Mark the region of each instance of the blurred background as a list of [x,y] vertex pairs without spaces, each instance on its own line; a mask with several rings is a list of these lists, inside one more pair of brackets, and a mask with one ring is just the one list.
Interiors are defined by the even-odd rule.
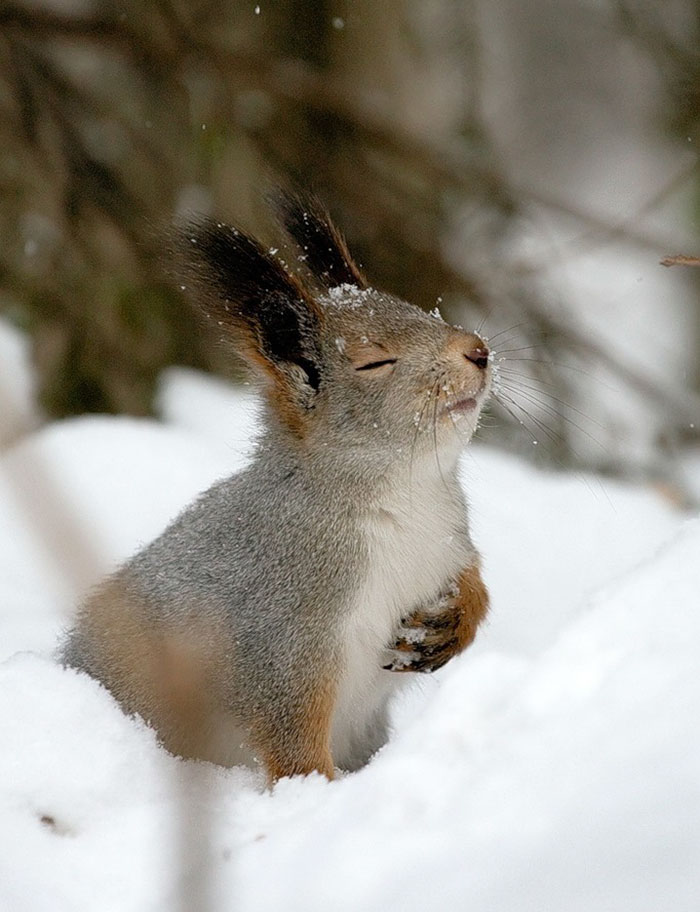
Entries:
[[685,459],[700,439],[700,268],[659,265],[667,255],[700,256],[700,0],[381,0],[150,0],[9,0],[0,5],[0,318],[29,334],[43,413],[53,418],[87,412],[151,413],[157,376],[169,365],[189,365],[236,379],[236,369],[213,336],[207,337],[162,269],[162,231],[181,215],[200,211],[242,224],[276,246],[263,198],[273,184],[290,181],[315,190],[331,210],[372,283],[468,327],[481,326],[501,358],[500,393],[481,438],[546,462],[656,480],[683,502],[693,498],[684,476]]

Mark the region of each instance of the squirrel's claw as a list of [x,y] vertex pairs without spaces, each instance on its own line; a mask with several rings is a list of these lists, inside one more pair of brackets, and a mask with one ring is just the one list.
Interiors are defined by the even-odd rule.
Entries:
[[459,613],[453,606],[437,614],[418,611],[409,617],[402,620],[398,636],[389,648],[392,655],[392,662],[382,668],[395,672],[407,672],[431,673],[444,666],[459,650],[457,631],[459,623]]
[[415,661],[413,657],[404,653],[396,655],[390,663],[382,666],[383,670],[394,672],[401,672],[414,671],[413,663]]
[[431,673],[441,668],[456,654],[457,639],[448,642],[443,648],[427,650],[423,653],[398,653],[397,657],[392,663],[382,666],[384,670],[395,672]]

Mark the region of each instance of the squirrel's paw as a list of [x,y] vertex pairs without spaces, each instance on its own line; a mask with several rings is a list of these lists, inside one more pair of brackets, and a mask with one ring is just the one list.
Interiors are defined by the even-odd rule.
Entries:
[[418,610],[409,617],[402,619],[397,638],[388,651],[391,661],[382,667],[386,670],[397,672],[417,672],[428,673],[436,671],[448,662],[460,649],[458,630],[460,619],[459,611],[452,605],[446,607],[443,601],[439,613]]

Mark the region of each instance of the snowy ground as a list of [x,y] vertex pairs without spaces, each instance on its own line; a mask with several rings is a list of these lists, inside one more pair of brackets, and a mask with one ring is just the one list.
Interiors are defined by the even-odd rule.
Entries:
[[155,534],[184,503],[213,479],[242,465],[254,423],[251,398],[189,371],[172,371],[163,381],[160,422],[90,417],[36,429],[21,341],[0,327],[0,354],[12,367],[8,410],[0,414],[0,648],[0,911],[115,912],[334,910],[468,910],[476,912],[695,912],[700,906],[700,518],[686,518],[651,491],[577,476],[543,474],[498,452],[474,446],[465,458],[463,473],[494,604],[491,620],[474,647],[433,678],[424,679],[396,710],[394,738],[366,769],[332,783],[315,777],[283,781],[270,794],[253,773],[178,761],[161,751],[146,726],[123,716],[107,693],[89,679],[57,667],[49,655],[75,601],[104,571]]

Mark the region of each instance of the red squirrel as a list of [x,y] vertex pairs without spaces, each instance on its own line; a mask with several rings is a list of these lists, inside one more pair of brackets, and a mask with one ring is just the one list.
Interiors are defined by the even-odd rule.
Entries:
[[474,432],[491,384],[491,357],[485,341],[368,284],[324,209],[315,201],[282,195],[277,206],[283,227],[299,247],[306,274],[294,276],[274,254],[241,230],[203,217],[182,233],[183,282],[196,305],[217,325],[257,377],[263,397],[262,428],[253,460],[245,470],[212,486],[176,518],[163,533],[103,582],[81,607],[63,648],[64,663],[88,672],[108,687],[127,712],[138,713],[153,725],[169,751],[225,764],[260,761],[270,780],[317,771],[332,779],[335,769],[356,770],[387,740],[387,707],[392,694],[416,673],[435,671],[470,644],[487,611],[488,597],[470,534],[467,505],[457,477],[458,456]]

